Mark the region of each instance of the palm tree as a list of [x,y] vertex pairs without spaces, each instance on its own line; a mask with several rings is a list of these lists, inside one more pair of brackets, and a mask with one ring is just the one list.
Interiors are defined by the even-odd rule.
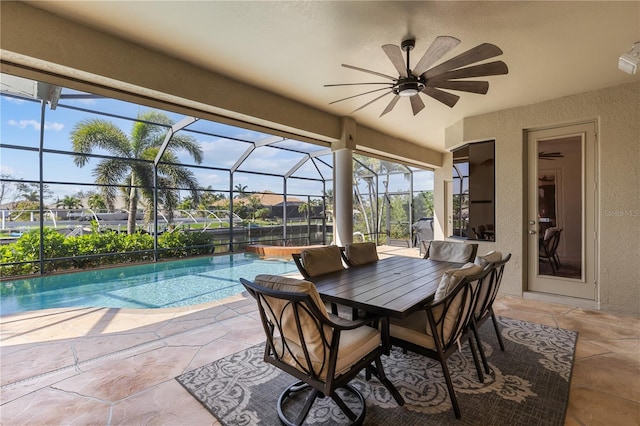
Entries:
[[106,203],[103,196],[102,195],[97,193],[94,193],[89,196],[88,201],[88,207],[95,211],[96,210],[100,210],[105,209],[107,208]]
[[[356,155],[353,160],[359,160],[353,162],[354,167],[353,172],[355,181],[353,185],[355,198],[360,207],[360,211],[366,227],[366,233],[371,235],[372,229],[375,225],[374,215],[375,213],[373,199],[373,195],[378,192],[375,187],[375,180],[373,175],[370,170],[375,170],[379,164],[380,160],[370,157]],[[360,190],[360,180],[366,184],[369,199],[367,208],[363,196]],[[368,213],[372,214],[370,223]]]
[[256,216],[256,212],[263,206],[259,197],[255,195],[251,195],[248,199],[249,208],[251,209],[253,218],[252,219],[253,222],[255,222]]
[[298,212],[303,214],[305,218],[305,220],[308,220],[308,217],[310,209],[310,204],[307,202],[303,203],[298,206]]
[[[36,203],[40,203],[40,188],[38,183],[31,183],[17,182],[16,185],[18,196],[24,199],[24,201]],[[43,195],[45,199],[51,196],[53,193],[47,184],[43,184]]]
[[74,196],[72,196],[66,195],[62,200],[58,199],[56,203],[56,207],[60,208],[61,207],[64,209],[69,209],[69,210],[83,207],[80,199]]
[[[90,154],[96,149],[106,150],[117,158],[101,159],[93,171],[96,183],[102,185],[101,190],[108,206],[112,209],[115,201],[118,185],[124,185],[127,191],[128,211],[128,233],[135,233],[136,217],[140,197],[151,206],[153,202],[153,193],[154,173],[153,160],[157,155],[167,133],[167,129],[174,123],[165,113],[154,111],[140,113],[137,120],[133,125],[129,136],[113,123],[102,119],[87,119],[76,124],[71,134],[73,149],[77,154],[74,158],[75,165],[82,167],[88,163]],[[173,135],[162,157],[162,162],[158,165],[157,184],[159,188],[168,188],[187,187],[196,202],[199,196],[198,184],[194,174],[185,167],[180,165],[175,152],[183,149],[199,164],[202,160],[202,151],[194,138],[188,135],[178,133]],[[162,204],[170,214],[178,203],[177,190],[158,191],[158,205]]]
[[216,203],[221,200],[225,199],[225,195],[217,192],[211,192],[212,188],[210,184],[208,187],[203,190],[201,190],[200,203],[197,207],[202,210],[208,210],[216,208]]
[[233,197],[236,198],[244,198],[246,194],[247,186],[248,185],[237,184],[234,188],[235,192],[237,192],[237,194]]

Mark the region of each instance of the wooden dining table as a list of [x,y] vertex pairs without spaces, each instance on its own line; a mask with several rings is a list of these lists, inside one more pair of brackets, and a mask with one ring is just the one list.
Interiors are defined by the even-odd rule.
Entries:
[[449,269],[459,268],[463,264],[457,263],[402,256],[394,256],[363,265],[350,267],[345,269],[311,278],[315,285],[323,301],[353,308],[382,318],[382,336],[385,347],[389,350],[388,320],[392,318],[402,319],[417,311],[432,300],[444,272]]

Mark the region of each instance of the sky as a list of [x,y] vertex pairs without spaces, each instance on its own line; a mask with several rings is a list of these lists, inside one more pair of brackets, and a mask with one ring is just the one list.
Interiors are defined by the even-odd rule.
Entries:
[[[37,149],[40,142],[41,114],[41,104],[37,102],[6,96],[0,96],[0,173],[18,179],[39,180],[39,161]],[[133,121],[120,117],[134,117],[150,109],[144,106],[107,98],[73,99],[64,96],[80,93],[63,88],[62,95],[57,107],[52,110],[48,104],[44,111],[44,149],[72,151],[70,134],[77,123],[89,119],[105,119],[120,127],[126,135],[130,135]],[[200,120],[188,127],[198,132],[191,133],[203,150],[203,165],[229,169],[252,144],[243,141],[279,140],[283,138],[254,131],[204,120]],[[304,155],[270,147],[260,147],[251,153],[233,176],[233,188],[239,184],[246,187],[247,191],[259,191],[269,190],[279,193],[283,192],[283,178],[248,174],[241,171],[263,171],[276,174],[283,174],[290,170]],[[93,184],[92,170],[100,159],[93,159],[82,169],[74,164],[71,156],[55,153],[45,153],[44,158],[44,181],[65,182],[65,185],[49,185],[54,192],[53,200],[96,188],[83,184]],[[227,192],[230,185],[229,171],[191,168],[201,186]],[[299,179],[289,179],[287,183],[287,194],[321,195],[323,184]],[[320,178],[320,172],[327,180],[332,178],[331,168],[321,165],[318,170],[309,161],[293,175],[316,178]],[[328,148],[293,140],[278,142],[281,146],[311,152]],[[414,183],[414,191],[433,189],[433,173],[417,173],[418,178]],[[392,178],[388,186],[391,191],[409,190],[409,182],[400,175]],[[183,152],[178,154],[179,161],[184,164],[195,164],[189,155]],[[36,148],[32,151],[23,151],[7,148],[6,144]],[[175,123],[186,116],[163,110]],[[320,158],[331,164],[333,156],[327,155]]]

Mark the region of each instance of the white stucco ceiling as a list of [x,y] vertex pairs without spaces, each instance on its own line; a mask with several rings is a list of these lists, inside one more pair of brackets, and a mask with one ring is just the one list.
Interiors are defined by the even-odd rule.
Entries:
[[324,88],[323,84],[374,81],[380,81],[374,76],[340,67],[344,63],[393,75],[397,73],[380,47],[386,43],[399,44],[407,35],[417,38],[412,57],[414,64],[438,35],[452,35],[463,42],[445,56],[442,61],[484,42],[493,43],[505,52],[494,60],[503,60],[509,66],[509,74],[485,78],[490,84],[488,95],[454,92],[462,97],[453,109],[424,95],[426,108],[414,118],[408,100],[402,99],[391,113],[378,117],[390,99],[381,100],[351,115],[356,121],[375,129],[438,150],[444,150],[444,129],[466,117],[638,80],[640,74],[632,76],[617,69],[618,57],[640,39],[640,1],[615,2],[462,2],[448,1],[424,2],[244,1],[181,1],[55,2],[28,2],[28,3],[256,86],[261,87],[340,116],[348,115],[355,109],[377,96],[373,94],[330,105],[332,101],[371,89],[364,87]]

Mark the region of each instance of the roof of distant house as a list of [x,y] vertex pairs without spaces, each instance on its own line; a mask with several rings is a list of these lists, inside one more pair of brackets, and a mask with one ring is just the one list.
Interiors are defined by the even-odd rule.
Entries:
[[[234,204],[248,204],[250,196],[256,197],[260,200],[260,204],[267,207],[279,206],[283,204],[284,200],[283,195],[274,193],[274,192],[267,190],[259,193],[254,193],[248,194],[240,198],[234,199]],[[306,202],[296,197],[287,196],[287,203],[290,205],[298,205]],[[219,201],[214,204],[219,204],[225,201]]]

